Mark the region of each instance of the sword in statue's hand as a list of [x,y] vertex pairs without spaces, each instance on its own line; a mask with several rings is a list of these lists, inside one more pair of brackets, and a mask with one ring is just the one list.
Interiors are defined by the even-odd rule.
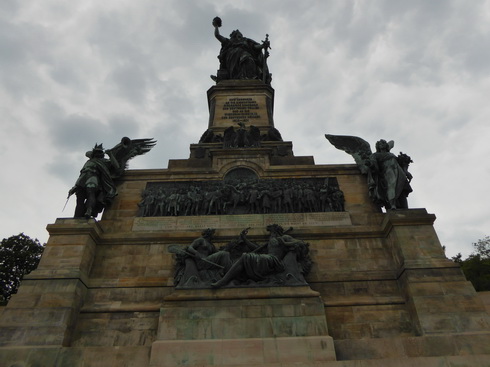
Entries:
[[65,209],[71,196],[74,194],[76,186],[74,187],[73,188],[69,190],[67,198],[63,208],[62,211],[62,213]]
[[68,196],[62,210],[62,213],[64,211],[66,207],[71,195],[68,195]]
[[265,71],[267,70],[267,59],[269,56],[268,48],[269,49],[271,49],[269,39],[268,40],[269,35],[267,33],[264,41],[262,41],[262,45],[264,50],[263,61],[262,70],[263,76],[262,74],[263,82],[266,83],[267,79],[268,76],[267,76]]

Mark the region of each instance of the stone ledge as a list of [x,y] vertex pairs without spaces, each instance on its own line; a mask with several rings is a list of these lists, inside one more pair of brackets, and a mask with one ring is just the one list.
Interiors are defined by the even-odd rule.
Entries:
[[99,240],[104,231],[97,220],[93,219],[77,218],[57,218],[54,224],[48,224],[47,229],[50,235],[76,235],[87,234],[91,236],[96,243]]
[[[25,366],[79,367],[100,365],[109,366],[148,366],[150,353],[150,347],[38,347],[0,347],[0,359],[7,367],[18,365]],[[260,363],[260,367],[386,367],[469,367],[489,367],[490,354],[477,354],[475,355],[466,355],[437,357],[388,358],[369,360],[313,361],[303,363],[291,361],[279,362]],[[214,362],[213,364],[202,364],[198,367],[208,367],[225,366]]]
[[460,269],[460,265],[446,258],[435,259],[433,258],[427,258],[429,259],[417,260],[404,260],[400,267],[398,271],[398,277],[400,277],[403,272],[412,270],[429,269],[453,268]]
[[[128,244],[135,245],[153,243],[157,242],[163,244],[169,241],[173,244],[187,244],[196,238],[200,236],[202,230],[211,226],[213,223],[204,222],[202,227],[191,230],[177,229],[178,230],[164,229],[145,231],[135,231],[117,232],[109,233],[109,229],[105,234],[97,245],[123,245]],[[382,234],[378,226],[359,225],[329,226],[324,226],[305,227],[295,226],[293,236],[304,240],[341,239],[374,238],[379,238]],[[234,228],[219,228],[215,236],[215,242],[226,241],[236,238],[239,233],[244,227],[238,227]],[[262,241],[268,234],[264,228],[254,228],[249,231],[249,238]],[[109,220],[103,221],[103,225],[109,227],[121,220]],[[129,223],[128,228],[133,227]]]
[[[490,361],[490,333],[476,333],[454,334],[393,338],[364,339],[334,340],[338,360],[367,360],[371,359],[379,361],[383,359],[395,358],[399,360],[409,360],[416,357],[435,357],[462,356],[469,357],[470,354],[475,355],[486,355],[488,361]],[[462,366],[474,366],[470,364]]]
[[[308,177],[313,177],[329,175],[337,175],[360,176],[360,171],[356,164],[320,164],[308,166],[299,166],[292,164],[293,165],[270,166],[267,171],[267,178],[279,177],[283,178],[285,174],[289,177],[302,177],[306,173]],[[194,178],[201,180],[207,180],[205,179],[216,180],[217,171],[208,167],[206,167],[196,172],[196,169],[190,169],[187,171],[182,171],[174,172],[169,169],[131,169],[124,172],[124,182],[142,181],[155,182],[163,181],[188,180],[190,174]],[[301,172],[291,171],[291,169],[300,169]]]
[[369,296],[347,296],[343,297],[338,297],[334,300],[325,300],[324,303],[325,307],[361,306],[382,305],[406,304],[405,299],[401,296],[387,296],[383,297],[381,296],[377,297]]
[[237,288],[215,289],[203,289],[181,290],[175,290],[175,292],[165,297],[164,296],[164,301],[197,301],[211,300],[256,299],[288,298],[319,297],[320,293],[312,290],[309,286],[299,286],[297,287],[277,287]]
[[381,226],[384,233],[389,233],[394,226],[404,226],[427,225],[432,225],[437,217],[433,214],[428,214],[425,208],[415,208],[413,209],[390,210],[386,212],[385,217]]
[[351,226],[352,223],[348,212],[319,212],[317,213],[289,213],[267,214],[216,215],[200,216],[149,217],[139,217],[134,219],[132,230],[136,232],[147,231],[192,230],[201,230],[206,227],[219,229],[230,228],[242,229],[248,227],[263,229],[270,224],[277,223],[283,226],[304,227],[316,226],[327,227]]
[[23,279],[28,280],[58,280],[62,279],[73,280],[78,280],[82,282],[86,286],[88,283],[89,278],[86,273],[77,269],[36,269],[24,277]]

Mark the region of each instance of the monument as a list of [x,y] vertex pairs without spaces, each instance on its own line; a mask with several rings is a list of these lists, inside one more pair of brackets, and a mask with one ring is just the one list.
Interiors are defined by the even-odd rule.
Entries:
[[221,46],[218,72],[211,77],[216,83],[207,92],[209,119],[200,139],[190,145],[189,159],[170,160],[166,169],[126,170],[117,155],[134,144],[139,147],[126,158],[148,152],[156,141],[122,139],[120,147],[107,150],[96,144],[73,190],[79,205],[73,218],[59,218],[47,227],[50,236],[38,269],[26,276],[18,292],[0,312],[0,361],[2,366],[139,366],[158,367],[181,366],[323,366],[328,367],[381,366],[489,366],[490,357],[490,319],[483,303],[456,264],[446,258],[433,226],[436,217],[423,209],[408,209],[407,197],[411,190],[408,166],[412,158],[402,154],[397,157],[390,152],[393,142],[378,141],[375,153],[362,138],[327,135],[331,143],[353,155],[357,164],[316,164],[311,156],[294,156],[292,142],[284,141],[273,120],[274,94],[267,62],[270,46],[268,35],[261,43],[245,38],[238,29],[227,38],[220,34],[221,19],[215,18],[212,23]]

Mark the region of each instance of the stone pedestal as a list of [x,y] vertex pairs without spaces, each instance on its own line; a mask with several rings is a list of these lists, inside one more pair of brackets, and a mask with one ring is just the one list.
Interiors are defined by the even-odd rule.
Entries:
[[74,327],[77,322],[80,308],[87,291],[86,283],[93,261],[95,249],[95,244],[103,231],[94,220],[66,219],[59,219],[56,224],[48,226],[51,236],[37,269],[24,278],[18,293],[12,299],[3,312],[0,324],[0,345],[60,346],[70,345]]
[[223,81],[208,90],[208,101],[210,116],[208,128],[212,128],[215,133],[221,133],[230,126],[235,126],[240,122],[244,123],[248,126],[253,125],[266,132],[270,127],[274,127],[273,118],[273,111],[274,91],[272,87],[256,80],[231,80],[229,81]]
[[318,293],[307,287],[261,288],[206,290],[180,290],[166,297],[160,313],[158,336],[152,346],[150,367],[189,366],[230,366],[277,365],[284,363],[300,363],[304,364],[326,361],[335,361],[335,352],[332,338],[328,334],[323,304]]
[[404,293],[412,317],[414,329],[417,335],[430,335],[448,333],[476,332],[490,328],[490,319],[484,306],[470,282],[465,280],[459,265],[447,259],[433,227],[434,215],[427,214],[424,209],[394,211],[388,212],[382,225],[387,232],[387,240],[393,252],[393,257],[398,266],[398,279],[400,286]]

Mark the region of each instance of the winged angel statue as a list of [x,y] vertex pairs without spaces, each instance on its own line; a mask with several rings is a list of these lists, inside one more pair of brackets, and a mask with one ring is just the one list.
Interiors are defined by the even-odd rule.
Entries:
[[412,176],[408,170],[409,164],[413,162],[410,157],[402,152],[397,156],[390,152],[394,145],[394,141],[386,141],[382,139],[376,143],[376,153],[372,152],[369,143],[359,137],[353,136],[332,135],[326,134],[325,136],[329,142],[337,148],[344,151],[352,156],[362,173],[367,175],[368,181],[369,195],[375,204],[386,209],[401,209],[408,208],[407,197],[412,190],[410,183]]
[[[69,191],[68,198],[75,193],[77,197],[77,202],[74,217],[84,217],[88,218],[95,217],[108,205],[109,205],[117,194],[117,190],[114,181],[122,175],[127,167],[128,161],[138,155],[144,154],[150,151],[157,142],[151,138],[137,139],[133,140],[127,137],[123,137],[120,143],[115,146],[111,149],[104,150],[102,144],[96,144],[91,151],[86,152],[86,156],[90,159],[84,165],[80,171],[80,175],[74,186]],[[104,158],[107,153],[109,159]]]

